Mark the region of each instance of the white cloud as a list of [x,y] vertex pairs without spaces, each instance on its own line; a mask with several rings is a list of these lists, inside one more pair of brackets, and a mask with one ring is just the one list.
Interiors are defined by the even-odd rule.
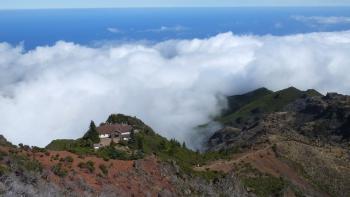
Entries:
[[276,29],[280,29],[284,27],[283,23],[279,22],[278,22],[274,24],[274,26]]
[[331,16],[323,17],[325,16],[292,16],[291,18],[295,19],[294,20],[309,24],[313,25],[317,24],[322,25],[327,25],[346,24],[350,24],[350,17]]
[[154,32],[158,33],[163,32],[179,32],[186,31],[188,28],[185,27],[180,25],[175,25],[177,26],[161,26],[160,28],[152,29],[144,30],[147,32]]
[[108,27],[107,30],[108,31],[111,33],[121,33],[122,31],[117,28],[112,27]]
[[123,113],[137,116],[153,127],[163,135],[187,141],[192,128],[209,120],[211,116],[216,115],[224,105],[223,95],[235,94],[263,86],[276,90],[292,86],[300,88],[316,88],[322,91],[337,91],[343,93],[350,93],[350,78],[348,74],[350,70],[350,31],[343,32],[303,34],[279,37],[273,36],[236,36],[231,33],[226,33],[205,39],[181,40],[171,40],[155,44],[127,44],[107,45],[94,48],[61,41],[52,46],[40,47],[30,51],[23,51],[21,46],[15,47],[4,43],[0,43],[0,132],[16,143],[22,142],[33,145],[45,145],[54,138],[79,138],[85,131],[91,118],[97,122],[104,121],[110,113]]

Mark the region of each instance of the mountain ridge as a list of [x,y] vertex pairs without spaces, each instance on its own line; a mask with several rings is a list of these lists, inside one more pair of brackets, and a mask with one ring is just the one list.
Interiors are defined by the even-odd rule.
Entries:
[[[315,196],[342,196],[350,191],[349,185],[350,175],[350,96],[333,93],[324,96],[315,90],[302,91],[292,87],[275,92],[262,88],[244,94],[228,97],[229,108],[214,120],[222,122],[222,128],[215,132],[207,141],[207,150],[202,153],[188,149],[185,143],[181,143],[174,139],[167,139],[159,135],[150,127],[137,118],[121,114],[111,114],[103,124],[128,124],[140,131],[131,135],[130,141],[124,141],[94,150],[93,145],[93,135],[86,135],[77,139],[54,140],[44,148],[32,147],[21,144],[17,146],[11,144],[1,135],[0,140],[0,194],[4,196],[24,195],[29,196],[173,196]],[[92,123],[86,133],[91,133],[95,128]],[[236,118],[241,118],[239,124]]]

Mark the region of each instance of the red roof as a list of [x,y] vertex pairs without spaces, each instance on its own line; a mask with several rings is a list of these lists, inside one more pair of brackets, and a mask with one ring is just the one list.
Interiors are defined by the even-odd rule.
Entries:
[[133,129],[132,128],[130,125],[124,124],[105,124],[98,127],[97,128],[98,133],[101,134],[111,134],[116,132],[118,133],[122,133],[129,132]]

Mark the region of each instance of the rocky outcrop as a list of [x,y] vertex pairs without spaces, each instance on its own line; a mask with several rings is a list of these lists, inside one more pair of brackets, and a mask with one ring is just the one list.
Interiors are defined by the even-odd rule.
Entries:
[[207,180],[200,177],[194,176],[189,176],[185,174],[179,175],[179,167],[174,163],[170,164],[164,163],[162,169],[162,176],[169,177],[172,183],[175,187],[176,194],[169,196],[210,196],[217,197],[224,196],[241,197],[256,196],[253,194],[248,193],[241,183],[237,176],[232,172],[227,174],[220,178],[217,178],[213,180]]
[[321,141],[325,143],[333,143],[340,144],[344,146],[348,146],[350,142],[350,96],[347,96],[334,93],[330,93],[325,96],[317,96],[300,98],[285,106],[282,111],[265,113],[263,117],[255,122],[248,125],[237,128],[226,126],[212,135],[208,141],[209,150],[214,150],[227,149],[236,146],[247,146],[266,141],[266,134],[277,133],[285,135],[291,135],[297,133],[315,141]]
[[[350,193],[349,181],[350,175],[350,96],[343,95],[335,93],[330,93],[325,96],[317,95],[299,97],[278,110],[264,113],[262,118],[238,128],[231,127],[228,125],[216,132],[208,141],[208,150],[215,151],[228,150],[234,148],[238,148],[242,155],[251,155],[261,151],[270,150],[276,155],[275,162],[285,163],[291,169],[295,171],[295,175],[284,177],[285,181],[289,182],[300,190],[304,194],[310,196],[343,196]],[[261,170],[267,170],[273,160],[266,160],[265,158],[270,156],[259,153],[261,159],[244,159]],[[287,168],[282,168],[275,172],[281,176],[288,174]],[[310,186],[295,184],[297,180],[302,180]],[[220,165],[216,164],[215,170]]]

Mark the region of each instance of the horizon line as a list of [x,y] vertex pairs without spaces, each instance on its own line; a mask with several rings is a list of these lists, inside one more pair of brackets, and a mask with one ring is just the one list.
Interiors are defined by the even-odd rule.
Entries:
[[350,8],[350,4],[345,4],[347,5],[248,5],[226,6],[129,6],[107,7],[54,7],[32,8],[0,8],[0,11],[22,10],[62,10],[67,9],[71,10],[78,9],[156,9],[154,8],[159,9],[164,8],[162,9],[177,8],[190,8],[194,9],[201,8],[250,8],[328,8],[326,7],[333,8]]

